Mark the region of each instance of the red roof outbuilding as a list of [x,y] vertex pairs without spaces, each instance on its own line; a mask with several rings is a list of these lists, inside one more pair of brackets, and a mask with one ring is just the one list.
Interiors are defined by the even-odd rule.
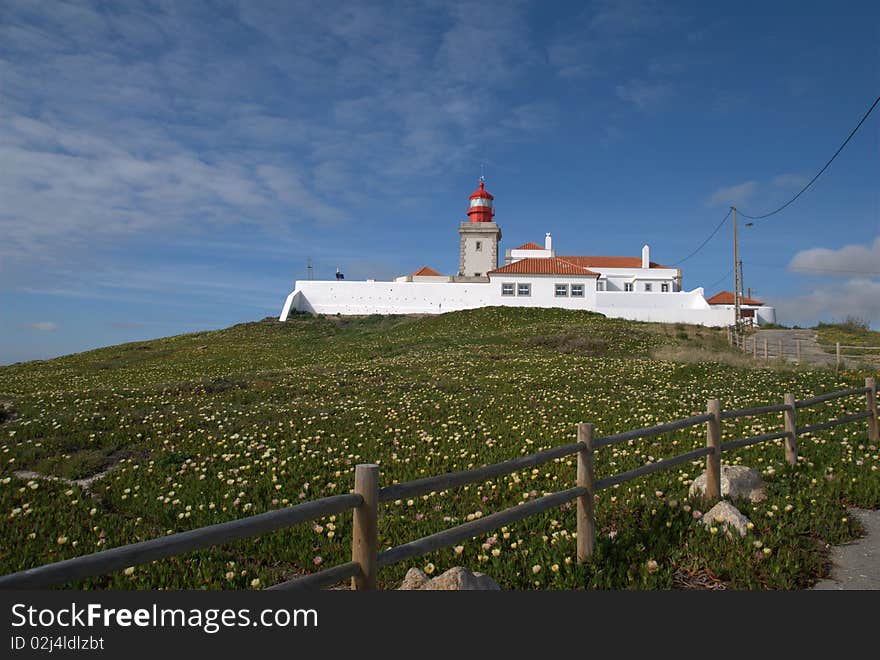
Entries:
[[419,269],[411,274],[413,276],[442,276],[440,273],[433,269],[428,266],[424,266]]
[[[735,305],[735,296],[733,292],[727,291],[722,291],[707,299],[707,302],[711,305]],[[764,305],[764,303],[745,296],[741,296],[739,304],[759,306]]]

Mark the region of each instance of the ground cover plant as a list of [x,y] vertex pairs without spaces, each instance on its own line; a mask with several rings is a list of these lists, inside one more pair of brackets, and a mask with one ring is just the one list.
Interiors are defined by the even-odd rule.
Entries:
[[[316,318],[298,314],[285,324],[269,320],[224,329],[117,346],[51,360],[0,367],[0,398],[10,412],[0,427],[0,574],[351,490],[356,463],[379,462],[383,484],[480,466],[574,441],[577,421],[593,422],[599,435],[618,432],[704,412],[707,398],[718,397],[726,409],[781,402],[784,391],[800,397],[864,384],[865,373],[771,367],[725,358],[731,352],[721,331],[689,326],[636,323],[566,310],[489,308],[429,317]],[[768,484],[768,500],[760,504],[736,503],[754,525],[746,539],[730,541],[721,530],[700,524],[701,503],[687,500],[688,484],[703,471],[700,461],[603,491],[597,497],[598,542],[595,557],[583,567],[575,562],[575,518],[572,504],[415,561],[430,574],[459,564],[491,575],[505,588],[802,588],[826,572],[827,547],[856,537],[861,530],[846,507],[880,505],[880,449],[868,443],[863,422],[801,437],[799,465],[787,468],[779,441],[728,452],[723,460],[759,468]],[[257,588],[349,560],[351,519],[349,514],[76,583],[86,588],[227,589]],[[382,505],[379,541],[388,548],[574,484],[576,459],[571,457],[497,480]],[[599,478],[705,445],[704,427],[598,450],[595,462]],[[778,430],[781,414],[723,422],[724,440]],[[801,425],[864,409],[864,397],[838,400],[801,411]],[[388,589],[399,583],[407,565],[380,570],[380,584]],[[676,358],[700,352],[701,360]]]
[[819,323],[816,328],[818,341],[825,351],[833,354],[836,349],[836,344],[839,343],[844,346],[870,347],[860,353],[880,355],[880,351],[876,347],[880,346],[880,331],[871,330],[867,321],[854,317],[850,317],[843,321]]

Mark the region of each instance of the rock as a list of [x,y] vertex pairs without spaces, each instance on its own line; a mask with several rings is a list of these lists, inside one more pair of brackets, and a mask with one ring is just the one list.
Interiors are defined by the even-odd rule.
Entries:
[[749,520],[731,504],[723,499],[702,516],[701,522],[708,527],[714,526],[727,528],[727,533],[728,537],[733,538],[732,534],[730,530],[732,527],[742,537],[747,536]]
[[[721,465],[721,496],[733,499],[747,499],[753,503],[760,502],[766,500],[766,494],[763,481],[759,472],[746,466],[730,465]],[[706,481],[706,476],[705,472],[692,483],[689,492],[691,497],[705,495]]]
[[409,568],[399,589],[402,590],[420,590],[429,580],[426,574],[421,569],[415,568]]
[[462,567],[455,567],[430,580],[421,569],[415,568],[409,569],[399,590],[500,590],[498,584],[489,576],[479,572],[473,573]]
[[12,401],[0,400],[0,424],[14,420],[17,416],[17,412]]

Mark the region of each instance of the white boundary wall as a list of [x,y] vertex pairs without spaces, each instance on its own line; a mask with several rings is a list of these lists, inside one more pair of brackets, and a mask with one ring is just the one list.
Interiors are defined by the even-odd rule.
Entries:
[[[708,306],[701,287],[689,292],[595,292],[595,278],[551,276],[494,276],[489,283],[460,283],[332,281],[298,281],[294,290],[286,299],[279,320],[286,320],[291,310],[323,314],[359,315],[374,314],[435,314],[487,306],[549,307],[595,311],[612,317],[643,321],[688,323],[719,327],[733,324],[733,310]],[[531,283],[531,296],[502,296],[502,282]],[[584,298],[555,296],[555,284],[584,284]]]

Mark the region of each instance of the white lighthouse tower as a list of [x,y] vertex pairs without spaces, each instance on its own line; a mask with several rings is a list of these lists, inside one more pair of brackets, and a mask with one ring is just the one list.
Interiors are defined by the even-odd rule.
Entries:
[[468,277],[487,277],[487,273],[498,267],[498,245],[502,237],[500,228],[493,220],[495,214],[493,204],[494,197],[485,189],[484,182],[481,177],[478,189],[470,195],[468,213],[469,221],[461,223],[458,230],[460,235],[460,255],[459,276]]

